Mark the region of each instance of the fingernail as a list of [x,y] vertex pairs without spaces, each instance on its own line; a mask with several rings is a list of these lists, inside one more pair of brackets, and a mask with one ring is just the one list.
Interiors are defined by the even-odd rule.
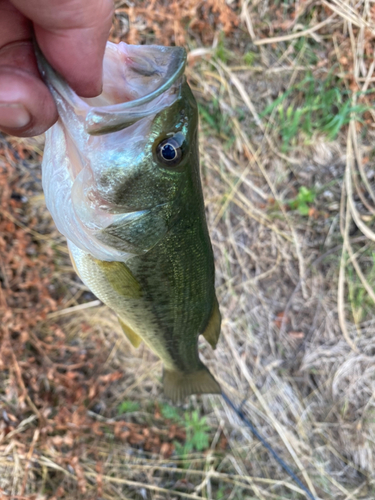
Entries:
[[31,121],[31,117],[28,111],[23,104],[18,103],[0,102],[0,128],[20,129],[24,127]]

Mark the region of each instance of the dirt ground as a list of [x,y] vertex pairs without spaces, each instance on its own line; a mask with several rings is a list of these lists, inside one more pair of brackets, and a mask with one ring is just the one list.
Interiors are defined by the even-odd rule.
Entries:
[[[223,319],[221,338],[215,352],[202,338],[200,355],[222,386],[287,463],[317,499],[354,500],[375,498],[375,176],[374,161],[375,5],[371,0],[229,1],[219,0],[117,1],[111,40],[145,44],[185,45],[189,53],[186,73],[200,109],[200,159],[209,230],[215,254],[217,294]],[[41,183],[41,162],[44,138],[21,139],[0,135],[0,499],[132,499],[136,500],[213,499],[302,499],[306,497],[219,396],[191,397],[184,406],[175,408],[162,396],[161,363],[144,345],[136,350],[125,340],[115,317],[80,281],[71,267],[64,237],[59,234],[45,206]]]

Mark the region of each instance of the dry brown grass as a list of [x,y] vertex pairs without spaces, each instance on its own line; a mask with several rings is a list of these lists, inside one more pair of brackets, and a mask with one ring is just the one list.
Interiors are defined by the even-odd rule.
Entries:
[[[202,341],[200,353],[225,390],[238,404],[245,398],[244,408],[258,429],[319,499],[374,500],[375,378],[374,252],[375,178],[373,163],[374,113],[370,107],[363,124],[352,121],[332,143],[319,131],[309,141],[301,132],[287,151],[281,151],[280,130],[276,114],[261,116],[266,106],[310,71],[318,80],[333,71],[351,93],[352,101],[372,105],[372,93],[358,93],[374,89],[375,7],[371,1],[326,0],[295,2],[242,1],[119,2],[112,38],[151,43],[184,43],[190,50],[187,76],[202,108],[200,144],[203,180],[209,226],[215,254],[218,296],[223,318],[222,336],[215,353]],[[3,219],[22,226],[12,241],[12,252],[37,252],[41,279],[25,307],[21,283],[25,277],[13,261],[2,259],[2,303],[7,331],[2,334],[0,407],[4,413],[0,429],[0,487],[4,498],[209,499],[297,499],[305,497],[218,396],[192,397],[188,407],[206,415],[212,429],[210,448],[181,458],[174,453],[174,440],[184,442],[186,430],[162,417],[161,364],[145,347],[135,350],[122,338],[116,318],[85,289],[71,270],[63,238],[56,232],[45,209],[39,181],[40,141],[9,140],[3,143],[1,166],[29,202],[12,205]],[[302,185],[319,192],[306,217],[287,203]],[[124,416],[116,413],[123,400],[139,402],[139,410]],[[205,113],[222,123],[218,129],[208,123]],[[242,56],[252,50],[255,59],[250,65]],[[310,49],[319,57],[315,62],[305,56]],[[19,150],[26,151],[23,163],[19,157]],[[220,28],[228,31],[223,43]],[[11,194],[3,187],[3,200]],[[309,44],[297,45],[305,37]]]

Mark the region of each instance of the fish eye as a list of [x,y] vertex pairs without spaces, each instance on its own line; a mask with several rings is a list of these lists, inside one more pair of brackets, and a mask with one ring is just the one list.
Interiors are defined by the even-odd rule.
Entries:
[[165,139],[158,144],[156,151],[157,157],[160,163],[161,163],[166,167],[172,167],[178,165],[182,159],[183,154],[182,147],[185,137],[181,134],[176,134],[175,136]]
[[174,145],[169,142],[168,142],[162,146],[160,150],[160,154],[162,158],[166,161],[172,161],[176,159],[178,154],[177,150]]

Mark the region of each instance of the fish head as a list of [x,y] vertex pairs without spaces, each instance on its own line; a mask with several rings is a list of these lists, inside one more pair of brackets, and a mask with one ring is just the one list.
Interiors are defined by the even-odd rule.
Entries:
[[196,103],[193,95],[186,81],[182,81],[175,89],[170,91],[175,93],[173,103],[152,115],[139,121],[127,128],[118,132],[114,132],[103,137],[104,147],[97,151],[95,158],[96,165],[101,164],[96,180],[98,190],[105,199],[115,205],[130,211],[136,211],[154,208],[158,205],[174,202],[181,191],[183,182],[192,166],[191,160],[195,153],[198,116]]
[[192,165],[197,161],[196,147],[197,105],[183,74],[186,57],[184,49],[178,47],[132,46],[122,42],[118,45],[108,42],[103,65],[103,91],[97,98],[80,98],[39,54],[40,68],[56,102],[60,120],[46,133],[46,143],[42,169],[46,202],[58,228],[66,237],[80,248],[103,260],[123,260],[139,253],[146,252],[162,238],[178,215],[180,196]]

